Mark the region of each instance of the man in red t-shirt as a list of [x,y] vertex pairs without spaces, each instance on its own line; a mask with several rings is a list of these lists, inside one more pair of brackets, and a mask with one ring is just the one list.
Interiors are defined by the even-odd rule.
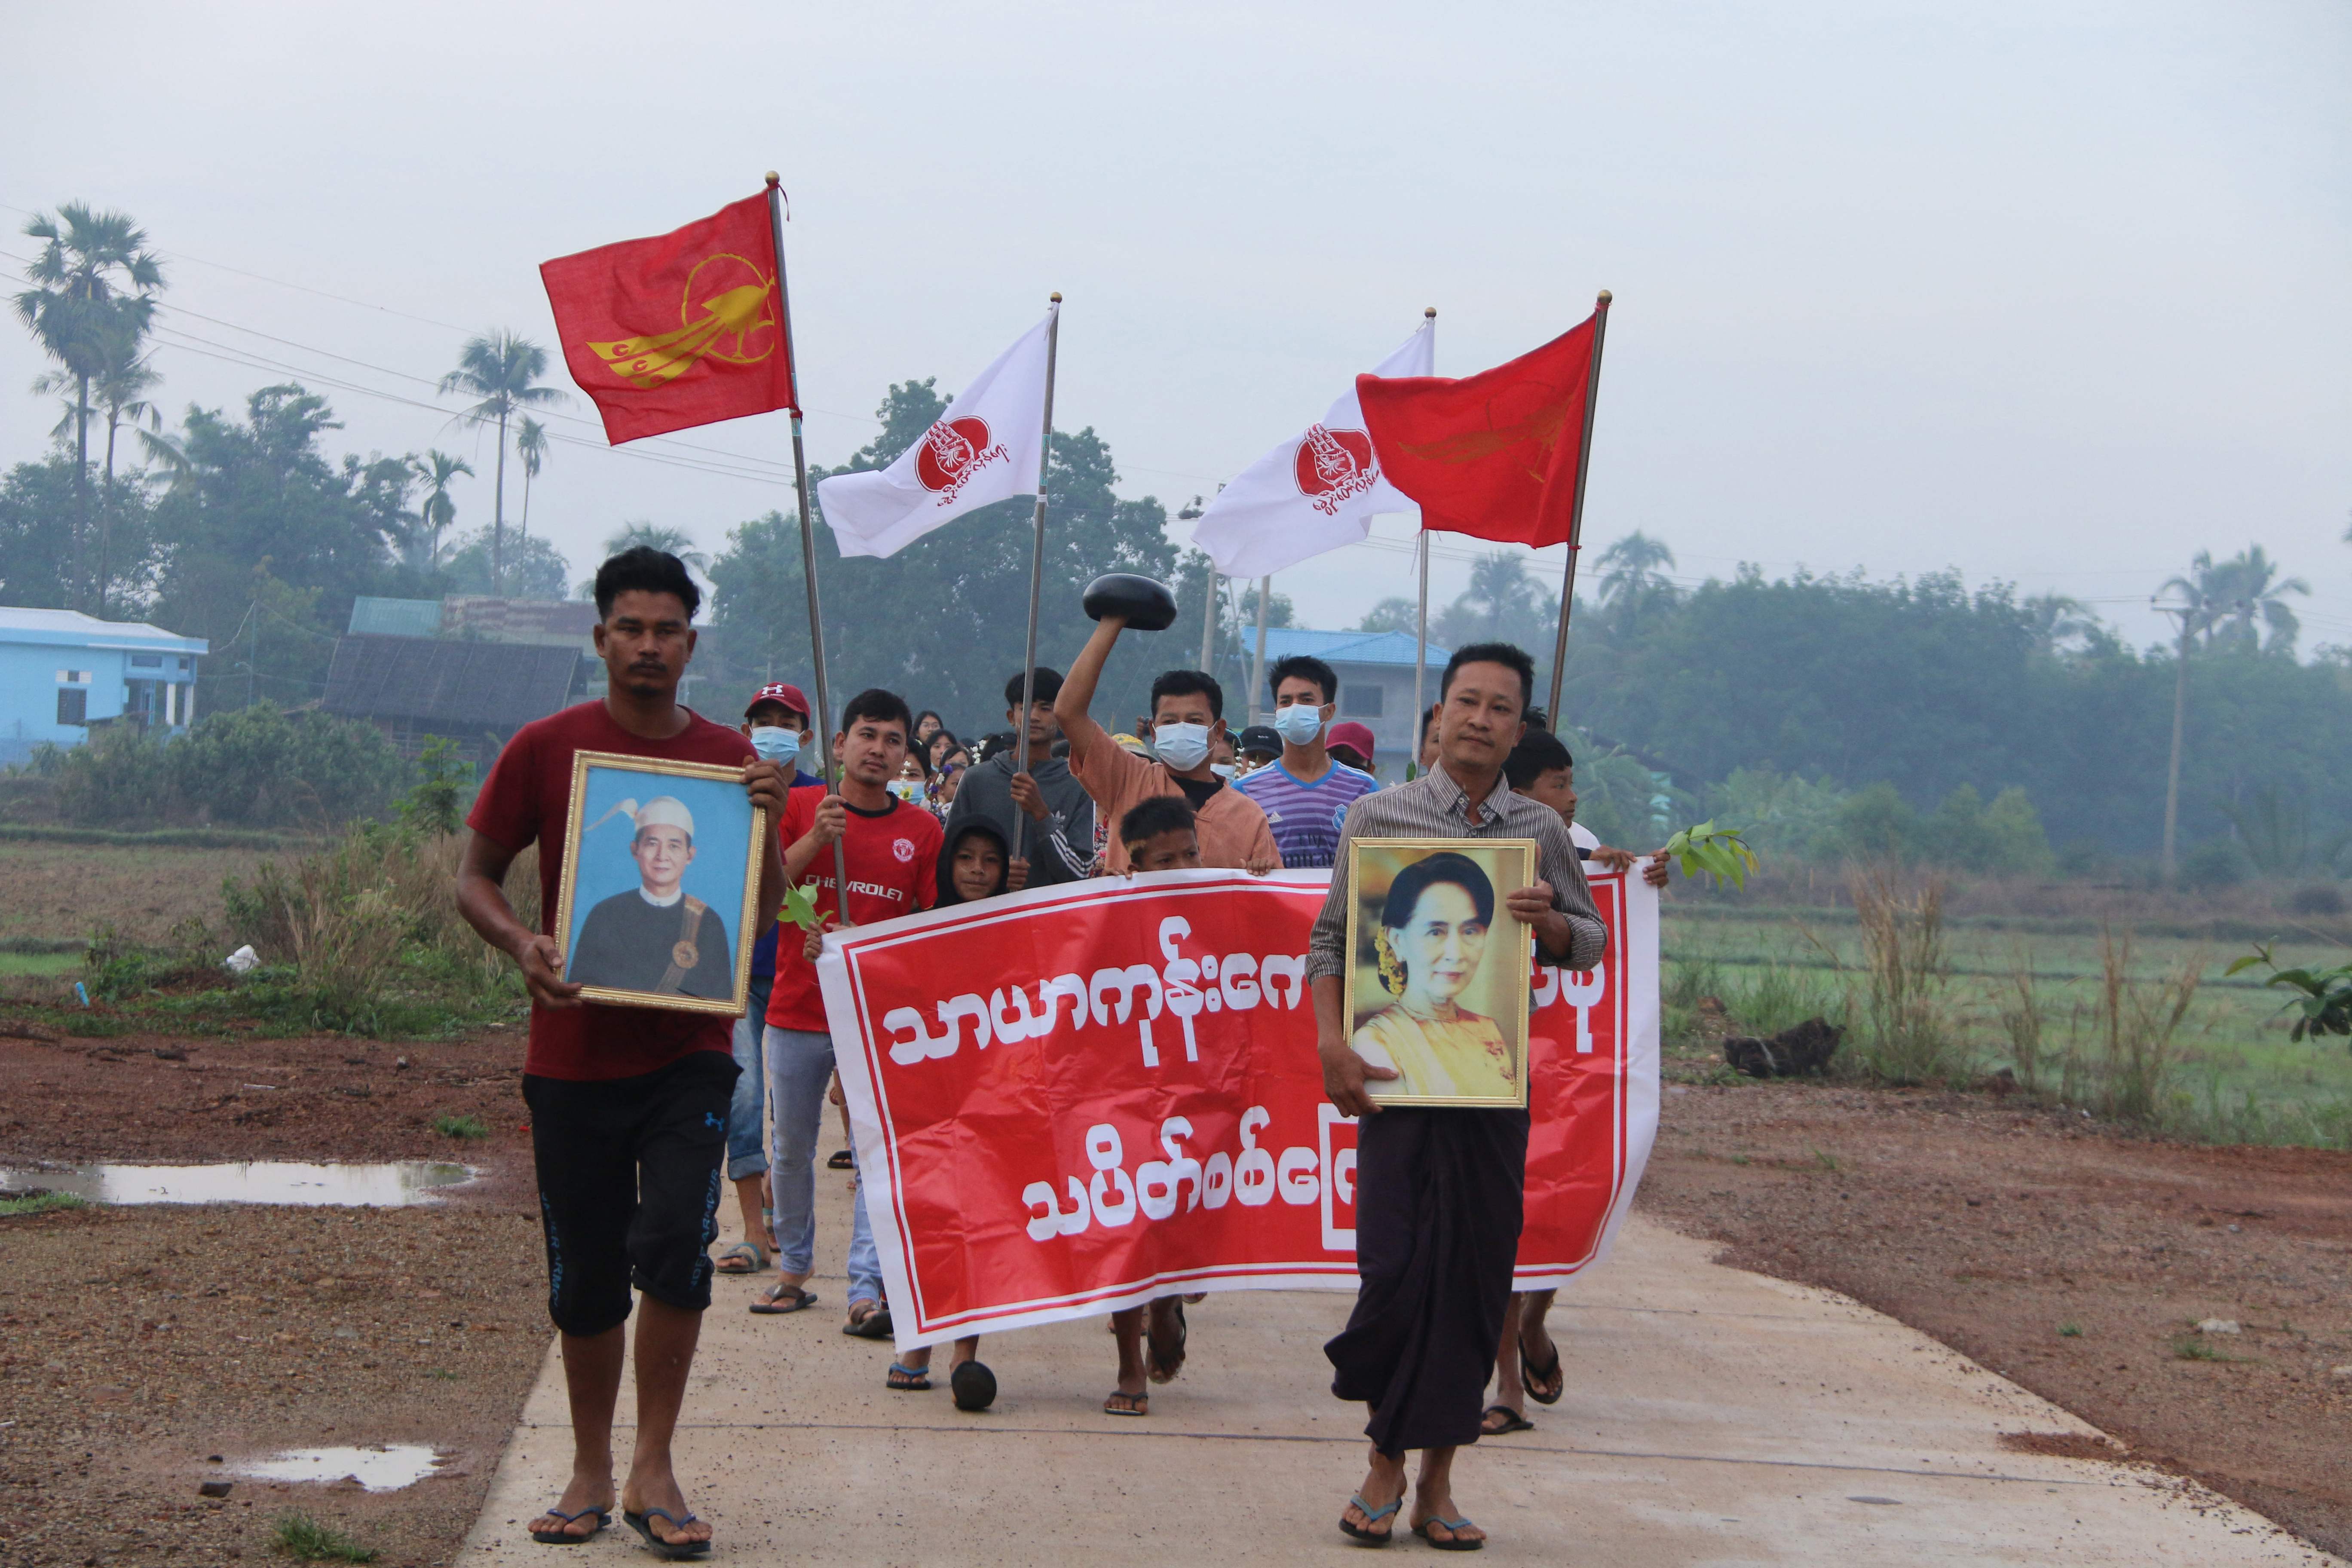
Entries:
[[[913,725],[908,704],[893,692],[870,689],[849,700],[834,742],[841,780],[837,796],[816,788],[793,789],[779,830],[785,879],[812,889],[817,912],[826,925],[843,924],[833,847],[840,844],[848,877],[847,922],[863,925],[929,908],[935,901],[942,829],[927,809],[897,799],[887,789],[905,762]],[[833,1041],[814,965],[797,942],[780,942],[761,1053],[768,1070],[773,1121],[770,1168],[779,1279],[751,1308],[755,1312],[785,1313],[802,1310],[816,1300],[804,1285],[814,1265],[814,1158],[835,1063]],[[849,1331],[872,1339],[891,1332],[861,1192],[849,1254]]]
[[[608,559],[596,574],[594,645],[609,673],[609,695],[525,725],[501,751],[467,819],[472,832],[457,878],[458,906],[478,934],[517,960],[533,1003],[524,1078],[548,1256],[551,1316],[561,1333],[575,1445],[572,1475],[559,1502],[528,1526],[536,1542],[583,1542],[606,1525],[614,1499],[611,1435],[634,1285],[644,1296],[636,1348],[637,1416],[633,1460],[618,1500],[630,1526],[673,1555],[707,1552],[711,1529],[688,1510],[669,1450],[710,1289],[712,1240],[729,1108],[736,1072],[726,1016],[582,1003],[553,931],[574,755],[579,751],[741,766],[746,793],[772,820],[787,808],[787,780],[735,730],[711,723],[676,703],[677,684],[694,651],[699,592],[677,557],[642,546]],[[502,887],[516,855],[538,845],[542,929],[521,924]],[[756,930],[773,924],[785,882],[772,844],[761,877]]]

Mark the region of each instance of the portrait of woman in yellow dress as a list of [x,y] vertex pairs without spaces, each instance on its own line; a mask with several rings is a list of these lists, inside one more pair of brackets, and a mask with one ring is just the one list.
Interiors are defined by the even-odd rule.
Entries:
[[1395,1000],[1363,1021],[1351,1037],[1350,1045],[1369,1063],[1395,1069],[1400,1077],[1367,1086],[1376,1097],[1455,1097],[1507,1100],[1518,1098],[1518,1066],[1514,1050],[1495,1020],[1456,1005],[1476,981],[1495,920],[1496,898],[1493,881],[1475,861],[1458,852],[1440,852],[1419,859],[1400,871],[1387,889],[1374,937],[1381,987]]

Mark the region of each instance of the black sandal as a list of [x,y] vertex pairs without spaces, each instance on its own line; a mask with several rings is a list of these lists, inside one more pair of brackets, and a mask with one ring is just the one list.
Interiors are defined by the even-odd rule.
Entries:
[[1106,1400],[1103,1406],[1105,1414],[1133,1417],[1148,1417],[1150,1396],[1148,1393],[1130,1394],[1115,1390]]
[[750,1312],[756,1315],[783,1315],[802,1311],[819,1300],[816,1294],[799,1286],[787,1285],[780,1281],[759,1294],[748,1307]]
[[[1488,1406],[1481,1415],[1481,1436],[1492,1436],[1534,1429],[1534,1424],[1520,1413],[1505,1405],[1498,1404]],[[1505,1419],[1501,1426],[1489,1425],[1487,1420],[1499,1413]]]
[[551,1531],[534,1530],[530,1532],[532,1542],[543,1544],[583,1544],[593,1539],[609,1525],[611,1518],[609,1510],[592,1506],[567,1515],[555,1507],[546,1510],[546,1516],[559,1520],[567,1525],[591,1514],[595,1516],[595,1527],[585,1535],[572,1534],[562,1529]]
[[1557,1403],[1564,1394],[1564,1379],[1559,1349],[1555,1341],[1548,1367],[1539,1368],[1531,1363],[1523,1338],[1520,1344],[1521,1374],[1523,1387],[1528,1395],[1542,1405],[1550,1405]]

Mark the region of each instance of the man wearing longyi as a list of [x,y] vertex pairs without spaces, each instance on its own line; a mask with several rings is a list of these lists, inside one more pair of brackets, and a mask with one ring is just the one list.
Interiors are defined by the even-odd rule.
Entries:
[[[1499,1342],[1521,1225],[1528,1117],[1524,1110],[1382,1105],[1369,1086],[1397,1076],[1394,1068],[1370,1064],[1350,1044],[1345,993],[1350,840],[1394,838],[1530,838],[1538,844],[1538,881],[1505,893],[1508,911],[1533,931],[1540,963],[1582,971],[1598,964],[1608,940],[1565,827],[1553,811],[1512,791],[1503,765],[1521,736],[1534,678],[1531,660],[1511,645],[1481,643],[1455,652],[1443,677],[1436,725],[1438,764],[1422,779],[1359,798],[1347,810],[1329,894],[1313,929],[1307,964],[1327,1095],[1359,1123],[1357,1226],[1360,1295],[1346,1328],[1324,1348],[1335,1369],[1333,1394],[1370,1405],[1370,1468],[1339,1522],[1348,1536],[1373,1544],[1386,1542],[1405,1500],[1404,1452],[1423,1450],[1410,1527],[1441,1550],[1476,1550],[1486,1535],[1460,1511],[1450,1488],[1454,1451],[1480,1436],[1482,1396]],[[1456,925],[1469,926],[1478,915],[1477,889],[1449,881],[1442,892],[1459,892]]]
[[[532,1000],[524,1080],[550,1270],[550,1314],[559,1331],[574,1440],[572,1471],[561,1499],[527,1526],[535,1542],[583,1542],[604,1528],[615,1500],[611,1443],[634,1287],[643,1297],[636,1338],[635,1451],[617,1499],[628,1524],[663,1556],[700,1556],[709,1551],[710,1527],[692,1515],[674,1471],[670,1447],[712,1283],[709,1258],[735,1067],[726,1016],[583,1003],[552,933],[576,751],[739,766],[750,800],[774,818],[786,808],[786,777],[741,735],[678,706],[676,691],[697,643],[691,622],[701,595],[676,556],[640,547],[609,559],[596,573],[594,645],[609,673],[609,695],[525,725],[501,752],[467,819],[472,831],[458,875],[458,907],[484,940],[516,959]],[[534,931],[518,920],[502,887],[517,854],[537,843],[544,930]],[[756,909],[761,928],[774,921],[784,881],[772,843],[764,849]],[[700,959],[677,953],[676,910],[661,912],[670,962],[692,970]],[[705,944],[732,965],[732,950],[714,927]]]

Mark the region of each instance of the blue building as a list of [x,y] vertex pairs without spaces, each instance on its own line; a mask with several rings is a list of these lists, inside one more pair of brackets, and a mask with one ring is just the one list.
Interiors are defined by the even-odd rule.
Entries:
[[0,763],[22,763],[44,742],[68,747],[87,740],[91,725],[129,721],[178,733],[193,721],[196,660],[209,651],[206,640],[177,636],[147,624],[104,621],[74,610],[0,608]]
[[[1339,680],[1337,720],[1361,722],[1372,731],[1377,749],[1374,772],[1384,782],[1402,781],[1413,749],[1415,730],[1413,700],[1415,638],[1411,633],[1315,630],[1294,627],[1268,627],[1265,656],[1268,670],[1286,656],[1308,655],[1326,662]],[[1427,647],[1423,701],[1434,704],[1442,674],[1452,652],[1433,643]],[[1239,722],[1230,710],[1237,705],[1262,714],[1272,711],[1272,696],[1261,688],[1247,704],[1235,704],[1228,694],[1229,721]],[[1244,658],[1255,658],[1255,629],[1244,627],[1241,637]]]

